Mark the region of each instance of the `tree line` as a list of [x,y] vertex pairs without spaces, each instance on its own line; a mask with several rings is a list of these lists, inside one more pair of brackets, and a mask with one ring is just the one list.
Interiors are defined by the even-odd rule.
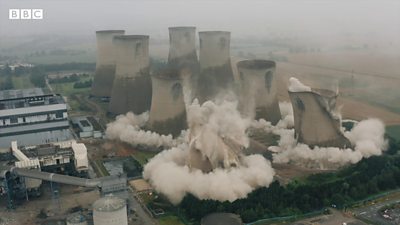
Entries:
[[335,172],[316,174],[300,180],[294,180],[284,187],[277,181],[272,182],[269,187],[260,188],[249,194],[247,198],[237,200],[233,202],[220,202],[212,200],[200,200],[192,195],[187,195],[179,205],[179,210],[186,217],[191,220],[198,221],[204,216],[210,213],[217,212],[232,212],[240,215],[245,223],[252,222],[264,218],[270,218],[283,216],[298,215],[322,209],[326,207],[334,207],[343,208],[357,201],[365,199],[369,196],[393,189],[400,188],[400,155],[395,152],[400,149],[400,144],[392,139],[389,148],[391,155],[387,153],[381,156],[375,156],[368,158]]

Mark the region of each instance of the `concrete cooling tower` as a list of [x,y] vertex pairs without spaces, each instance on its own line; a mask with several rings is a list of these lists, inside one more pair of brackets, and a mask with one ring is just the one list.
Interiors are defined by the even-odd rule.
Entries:
[[230,32],[220,31],[206,31],[204,32],[199,32],[200,46],[200,54],[199,58],[200,68],[200,74],[198,78],[197,84],[196,97],[202,102],[213,99],[219,92],[230,87],[233,83],[233,74],[230,57]]
[[151,79],[149,73],[149,36],[143,35],[123,35],[119,36],[115,36],[113,42],[116,49],[116,70],[115,77],[111,94],[111,98],[109,106],[109,112],[116,115],[125,113],[131,111],[136,114],[142,113],[150,109],[152,89],[151,88]]
[[239,74],[239,79],[241,88],[240,93],[240,99],[239,110],[245,115],[257,119],[265,119],[275,125],[281,118],[281,114],[277,97],[277,89],[278,83],[275,71],[276,64],[274,61],[262,60],[245,60],[237,63],[237,66]]
[[161,134],[171,134],[174,136],[178,136],[184,128],[186,130],[186,113],[183,94],[182,81],[177,70],[173,69],[169,69],[151,77],[152,81],[152,97],[151,106],[148,125],[149,129]]
[[343,134],[341,130],[340,118],[334,113],[336,103],[337,93],[329,90],[321,89],[311,89],[311,91],[289,91],[289,95],[292,103],[294,113],[295,133],[296,139],[300,142],[308,145],[312,147],[316,146],[327,147],[338,147],[340,148],[351,147],[351,143]]
[[115,49],[113,45],[113,37],[117,35],[123,35],[125,31],[123,30],[103,30],[101,31],[96,31],[97,47],[97,54],[96,69],[92,86],[91,95],[98,97],[110,97],[111,93],[112,86],[115,75]]
[[170,27],[169,30],[170,45],[168,59],[168,65],[173,68],[181,69],[183,67],[187,66],[192,67],[197,65],[198,63],[197,55],[195,45],[195,39],[196,41],[195,35],[196,27]]

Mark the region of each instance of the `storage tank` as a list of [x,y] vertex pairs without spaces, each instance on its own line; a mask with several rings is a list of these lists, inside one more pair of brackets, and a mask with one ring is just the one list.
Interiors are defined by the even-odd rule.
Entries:
[[342,134],[341,127],[340,117],[335,114],[336,99],[338,94],[333,91],[324,89],[310,89],[310,91],[289,91],[289,96],[293,107],[295,130],[295,136],[297,141],[308,145],[312,147],[316,146],[327,147],[335,147],[344,148],[351,147],[351,142]]
[[149,36],[145,35],[122,35],[118,36],[115,36],[113,41],[116,49],[116,73],[113,85],[109,107],[109,112],[115,115],[125,113],[131,111],[136,114],[142,113],[150,109],[152,89],[151,91],[151,79],[149,73]]
[[117,35],[123,35],[125,31],[123,30],[102,30],[100,31],[96,31],[97,51],[96,68],[92,86],[91,93],[92,96],[101,97],[110,97],[111,93],[112,86],[115,75],[115,53],[113,43],[113,37]]
[[200,74],[198,78],[196,96],[200,102],[213,99],[218,93],[232,87],[233,81],[233,73],[231,65],[230,52],[230,32],[222,31],[206,31],[202,32],[199,32],[200,48],[199,60],[200,66]]
[[127,212],[126,201],[118,197],[110,195],[111,196],[106,196],[95,201],[93,205],[93,217],[94,225],[128,225]]
[[239,72],[240,91],[239,100],[240,98],[239,108],[242,114],[251,118],[260,119],[265,119],[275,125],[281,118],[278,99],[277,97],[278,81],[275,72],[276,64],[274,61],[262,60],[244,60],[237,63],[238,72]]
[[72,213],[74,214],[70,214],[66,219],[66,225],[87,225],[87,222],[85,217],[80,213]]
[[186,126],[186,113],[183,94],[182,80],[179,74],[179,71],[175,69],[169,69],[152,76],[152,99],[148,125],[150,129],[158,133],[167,135],[170,134],[177,137]]

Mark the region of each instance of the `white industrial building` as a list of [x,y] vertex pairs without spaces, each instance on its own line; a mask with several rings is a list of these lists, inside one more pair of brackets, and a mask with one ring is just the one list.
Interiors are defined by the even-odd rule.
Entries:
[[12,141],[17,141],[21,145],[36,145],[69,140],[72,139],[72,134],[69,129],[67,110],[67,104],[61,96],[52,94],[45,94],[41,88],[33,88],[32,89],[14,90],[10,90],[0,91],[0,149],[8,149]]

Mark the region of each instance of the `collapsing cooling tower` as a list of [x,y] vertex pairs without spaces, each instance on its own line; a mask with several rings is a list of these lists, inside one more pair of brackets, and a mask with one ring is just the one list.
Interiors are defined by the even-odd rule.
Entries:
[[239,72],[239,77],[241,86],[240,103],[240,111],[245,115],[251,117],[255,117],[255,119],[264,119],[271,122],[272,124],[276,124],[281,118],[281,117],[277,95],[277,88],[278,82],[274,72],[275,72],[275,61],[259,60],[245,60],[237,63],[237,67]]
[[321,89],[312,89],[309,91],[289,91],[289,95],[292,103],[294,113],[295,133],[296,139],[300,142],[308,145],[312,147],[316,146],[327,147],[337,147],[342,148],[351,147],[351,143],[349,141],[343,134],[341,130],[340,118],[334,113],[336,103],[337,93],[329,90]]
[[196,96],[202,102],[213,99],[219,92],[230,87],[233,82],[233,73],[230,58],[230,32],[220,31],[208,31],[204,32],[199,32],[200,46],[200,54],[199,58],[200,68],[200,74],[198,78]]
[[130,111],[135,114],[139,114],[149,110],[150,109],[152,89],[151,88],[151,79],[149,73],[149,36],[143,35],[123,35],[114,37],[114,43],[116,50],[116,70],[115,77],[111,94],[111,98],[109,106],[109,112],[113,114],[122,114]]
[[104,30],[102,31],[96,31],[97,47],[97,54],[96,69],[92,86],[91,95],[98,97],[110,97],[111,93],[112,86],[115,75],[115,49],[113,45],[113,37],[117,35],[123,35],[125,31],[123,30]]
[[198,61],[197,56],[195,45],[195,33],[196,27],[169,27],[170,46],[168,60],[169,66],[173,68],[180,69],[183,67],[187,66],[191,67],[197,65]]
[[169,69],[158,74],[152,76],[152,99],[148,125],[150,129],[158,133],[167,135],[170,134],[176,136],[180,134],[182,130],[186,128],[186,114],[183,94],[182,81],[177,70],[173,69]]

